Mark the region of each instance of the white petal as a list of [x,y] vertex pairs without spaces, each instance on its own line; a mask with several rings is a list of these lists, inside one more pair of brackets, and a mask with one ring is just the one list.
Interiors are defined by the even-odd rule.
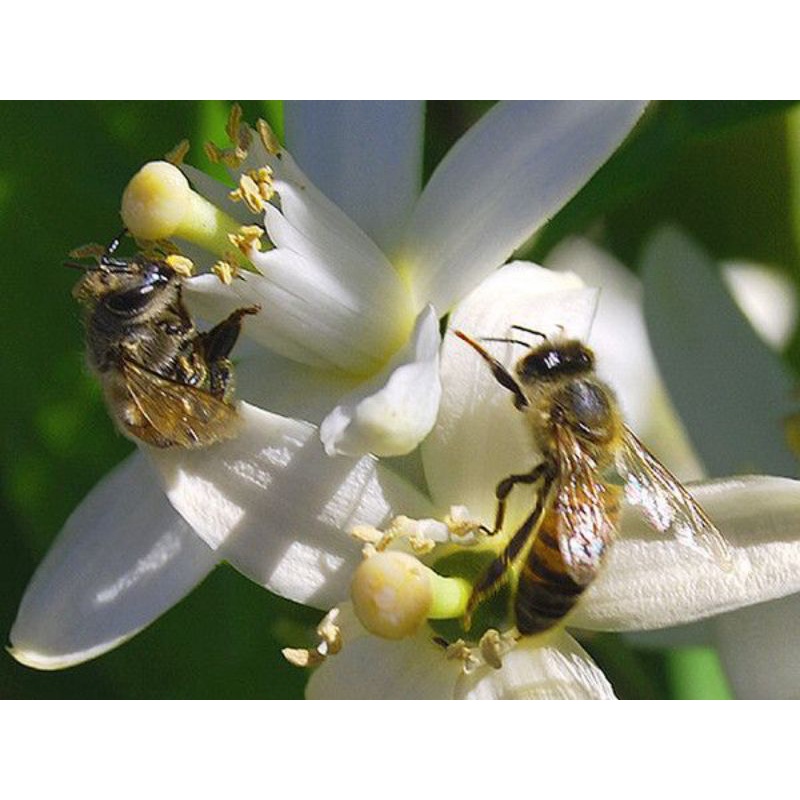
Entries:
[[169,505],[150,465],[138,453],[122,463],[94,488],[69,519],[28,585],[10,636],[13,656],[25,664],[41,669],[59,669],[99,656],[137,633],[185,596],[213,569],[219,559]]
[[798,465],[785,440],[784,421],[796,408],[794,384],[775,353],[755,333],[726,290],[714,264],[695,242],[677,229],[665,228],[658,232],[646,247],[643,263],[646,315],[651,342],[670,395],[704,464],[711,475],[751,472],[794,475]]
[[347,594],[351,572],[360,560],[360,546],[346,534],[354,525],[365,524],[380,526],[397,513],[426,516],[431,515],[429,503],[397,477],[380,467],[373,458],[327,457],[322,449],[316,427],[241,404],[241,431],[236,438],[196,451],[182,449],[150,450],[150,455],[159,467],[169,500],[201,537],[225,559],[251,579],[282,596],[318,607],[332,607]]
[[587,285],[599,287],[601,291],[596,314],[588,341],[597,356],[597,374],[615,390],[626,421],[674,474],[684,481],[702,479],[705,475],[685,431],[670,402],[650,347],[643,312],[643,290],[638,278],[612,256],[586,239],[574,238],[564,241],[548,255],[545,265],[556,270],[575,272]]
[[564,205],[614,151],[630,131],[645,106],[634,102],[503,102],[486,114],[454,147],[437,168],[414,209],[398,262],[409,272],[418,304],[430,302],[442,311],[449,309],[484,277],[507,260],[516,249]]
[[287,357],[315,366],[335,368],[362,375],[373,373],[405,342],[414,323],[410,295],[399,275],[373,241],[305,177],[285,150],[279,158],[263,152],[258,157],[255,146],[253,158],[270,164],[275,170],[274,186],[280,198],[280,210],[269,204],[263,214],[268,236],[276,248],[250,255],[261,275],[245,273],[228,288],[208,274],[186,282],[189,308],[207,319],[218,319],[240,304],[261,304],[263,313],[248,320],[247,331],[256,340]]
[[300,165],[318,187],[387,252],[395,245],[420,191],[423,147],[424,103],[417,101],[325,101],[303,101],[284,103],[284,122],[288,146]]
[[602,672],[575,640],[562,630],[545,637],[525,638],[509,653],[503,657],[501,669],[484,666],[472,673],[460,677],[456,690],[456,699],[490,700],[509,699],[546,700],[611,700],[616,699],[612,688]]
[[[330,271],[329,265],[282,248],[271,250],[253,258],[264,275],[247,274],[227,287],[213,275],[202,275],[185,281],[187,304],[191,312],[209,320],[222,319],[238,306],[261,305],[261,313],[246,318],[244,326],[247,336],[288,358],[317,367],[342,370],[363,375],[378,369],[402,343],[412,326],[386,322],[405,319],[402,312],[393,317],[393,309],[382,306],[383,295],[375,282],[347,283],[342,276]],[[376,321],[382,313],[383,322]]]
[[344,646],[340,653],[328,659],[313,672],[306,689],[306,699],[452,699],[456,682],[461,672],[461,662],[446,659],[444,650],[432,641],[432,631],[425,628],[417,635],[408,639],[391,641],[368,634],[356,620],[348,604],[342,604],[340,617],[337,621],[341,628]]
[[[488,521],[494,514],[494,489],[497,481],[509,474],[533,468],[536,456],[523,415],[514,408],[511,393],[499,385],[480,356],[464,342],[454,336],[452,331],[459,329],[474,338],[497,336],[525,337],[509,328],[514,323],[552,335],[562,326],[566,335],[586,339],[597,299],[597,290],[582,288],[577,278],[525,263],[512,263],[502,268],[481,284],[451,315],[442,348],[440,372],[443,390],[437,424],[422,446],[424,464],[432,495],[440,508],[466,503],[473,514]],[[519,345],[487,343],[487,347],[510,371],[524,351]]]
[[706,556],[671,538],[653,532],[637,514],[626,512],[622,524],[622,535],[612,548],[606,566],[579,603],[569,623],[575,627],[605,630],[633,630],[673,626],[800,591],[800,482],[781,478],[743,476],[691,486],[693,496],[697,499],[731,545],[733,565],[727,572]]
[[797,623],[800,612],[800,596],[795,595],[778,600],[735,611],[721,616],[712,622],[719,654],[736,696],[743,699],[800,699],[800,675],[798,671],[798,653],[800,649],[800,634]]
[[256,216],[245,203],[231,201],[230,194],[234,187],[216,179],[199,169],[187,164],[180,164],[179,168],[190,182],[197,193],[201,195],[233,218],[245,225],[252,225],[258,221]]
[[407,454],[414,449],[429,432],[435,423],[441,395],[439,376],[439,349],[440,339],[438,319],[433,308],[428,306],[418,317],[414,330],[407,344],[380,373],[341,400],[323,422],[320,431],[321,438],[329,455],[339,454],[358,455],[369,453],[379,456],[394,456]]
[[300,419],[318,426],[341,398],[358,385],[357,379],[347,376],[344,372],[317,369],[280,356],[262,347],[254,347],[252,352],[246,352],[247,338],[243,337],[236,351],[236,394],[237,398],[280,415]]
[[740,309],[746,316],[757,332],[767,343],[776,348],[780,348],[786,345],[797,324],[798,314],[798,304],[793,284],[786,274],[762,264],[741,261],[723,263],[722,277]]

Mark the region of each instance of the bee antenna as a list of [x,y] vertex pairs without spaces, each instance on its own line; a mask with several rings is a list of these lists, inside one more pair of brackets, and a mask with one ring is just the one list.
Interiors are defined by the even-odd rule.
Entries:
[[530,348],[533,346],[529,343],[519,339],[508,338],[504,337],[478,337],[477,341],[486,342],[498,342],[510,344],[515,344]]
[[80,270],[84,272],[97,267],[90,265],[82,264],[75,262],[67,261],[63,262],[63,266],[74,269]]
[[108,244],[105,251],[101,257],[100,262],[102,264],[113,261],[111,257],[119,247],[123,238],[128,232],[128,228],[123,228],[121,232]]
[[[525,332],[540,337],[546,342],[548,338],[547,335],[539,331],[515,324],[510,326],[513,330],[517,330]],[[561,331],[563,334],[564,329],[563,325],[556,325]]]
[[474,349],[483,359],[488,364],[495,379],[505,388],[514,394],[514,401],[515,405],[518,409],[522,409],[528,406],[528,400],[519,384],[503,365],[489,353],[476,341],[460,330],[453,330],[454,335],[462,340]]

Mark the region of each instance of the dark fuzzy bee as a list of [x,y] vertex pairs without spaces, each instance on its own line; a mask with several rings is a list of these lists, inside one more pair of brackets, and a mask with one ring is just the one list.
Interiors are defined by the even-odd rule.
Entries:
[[72,262],[67,265],[86,271],[72,293],[85,309],[87,359],[91,368],[100,377],[108,407],[120,430],[130,438],[157,447],[203,447],[236,435],[238,417],[233,398],[233,373],[229,356],[239,336],[243,317],[259,312],[259,307],[240,308],[207,332],[199,332],[182,301],[182,282],[188,273],[176,259],[152,257],[139,253],[130,258],[114,257],[121,240],[119,236],[98,256],[96,264],[88,266]]
[[455,334],[475,349],[488,364],[496,380],[513,394],[514,406],[524,414],[541,460],[530,472],[508,476],[496,486],[497,510],[493,533],[502,531],[508,495],[518,483],[536,487],[536,504],[476,585],[468,603],[467,620],[478,604],[508,579],[513,567],[519,567],[514,602],[515,627],[523,635],[545,632],[565,618],[600,571],[618,527],[623,490],[627,501],[640,507],[650,525],[660,532],[669,532],[714,558],[725,569],[730,561],[725,540],[688,492],[624,424],[613,391],[594,374],[594,353],[578,340],[562,338],[551,341],[535,330],[513,327],[544,340],[535,345],[516,339],[500,339],[529,347],[529,352],[518,360],[513,375],[477,342],[459,330]]

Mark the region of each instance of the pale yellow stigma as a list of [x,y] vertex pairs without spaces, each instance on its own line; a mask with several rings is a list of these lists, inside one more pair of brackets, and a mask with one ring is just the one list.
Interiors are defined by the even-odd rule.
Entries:
[[167,162],[149,162],[131,180],[123,193],[121,213],[125,224],[135,238],[147,240],[165,239],[174,235],[190,212],[192,191],[187,180],[177,167]]
[[366,559],[357,567],[351,586],[351,595],[356,614],[365,628],[376,635],[390,639],[400,639],[414,634],[427,618],[433,601],[432,581],[429,575],[431,571],[410,555],[396,552],[383,552]]
[[351,586],[351,597],[356,615],[367,630],[382,638],[399,639],[414,635],[428,618],[452,618],[463,613],[470,591],[469,584],[461,579],[441,577],[410,554],[394,551],[377,552],[364,560],[355,571]]
[[[230,257],[232,237],[242,238],[242,226],[192,189],[180,169],[164,160],[147,163],[131,180],[123,193],[121,211],[123,222],[135,239],[142,241],[166,240],[175,237],[197,244],[211,253],[226,259]],[[255,271],[254,265],[240,251],[233,255],[233,263],[240,268]]]

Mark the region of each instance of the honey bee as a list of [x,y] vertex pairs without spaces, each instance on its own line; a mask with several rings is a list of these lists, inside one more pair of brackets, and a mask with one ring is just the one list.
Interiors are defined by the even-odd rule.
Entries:
[[87,359],[92,370],[99,376],[110,413],[124,436],[157,447],[199,448],[236,435],[238,416],[233,401],[233,368],[228,357],[239,336],[243,317],[260,311],[257,306],[240,308],[207,332],[198,332],[182,300],[182,279],[189,272],[167,256],[164,260],[139,253],[130,258],[115,258],[122,234],[100,253],[92,266],[68,261],[66,265],[86,271],[72,292],[85,309]]
[[465,626],[477,605],[509,578],[513,566],[520,565],[513,606],[516,629],[522,636],[545,632],[564,619],[599,572],[616,534],[622,499],[641,508],[649,524],[658,531],[673,533],[679,540],[704,552],[726,570],[731,562],[726,541],[692,496],[625,425],[612,389],[594,375],[594,353],[581,341],[560,336],[552,341],[539,332],[517,326],[511,328],[543,339],[535,345],[519,339],[484,339],[525,345],[530,351],[519,359],[512,374],[476,341],[459,330],[454,333],[476,350],[488,364],[495,379],[513,394],[514,406],[524,414],[534,442],[543,459],[528,472],[506,477],[496,485],[496,516],[492,535],[503,529],[508,495],[518,483],[537,487],[536,505],[474,587],[468,602]]

